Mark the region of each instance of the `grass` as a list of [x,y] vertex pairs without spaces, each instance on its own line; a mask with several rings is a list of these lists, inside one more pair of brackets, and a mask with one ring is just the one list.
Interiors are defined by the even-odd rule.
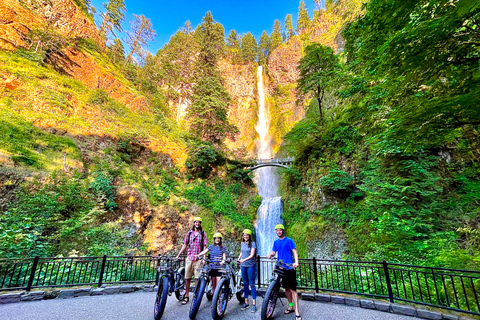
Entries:
[[[124,105],[107,96],[102,97],[100,103],[91,99],[99,92],[85,86],[79,81],[68,76],[59,74],[55,70],[19,56],[12,52],[0,51],[0,79],[14,80],[18,85],[13,91],[6,88],[0,89],[3,97],[0,101],[0,112],[13,121],[5,122],[3,126],[9,130],[33,123],[38,127],[45,129],[50,128],[64,130],[72,135],[93,136],[108,136],[114,139],[125,137],[141,138],[150,140],[149,148],[155,151],[169,154],[179,165],[183,165],[185,158],[185,144],[181,136],[183,131],[176,124],[164,119],[155,118],[150,112],[134,112]],[[17,160],[28,165],[38,165],[43,168],[46,164],[45,160],[39,160],[40,155],[33,152],[27,152],[28,147],[21,151],[8,150],[0,146],[8,156],[19,156]],[[95,60],[101,62],[102,67],[110,72],[115,69],[97,52],[89,50],[85,53],[94,55]],[[24,135],[26,145],[35,145],[33,135]],[[122,84],[129,85],[124,77],[115,72]],[[36,158],[36,162],[30,161],[30,157]]]

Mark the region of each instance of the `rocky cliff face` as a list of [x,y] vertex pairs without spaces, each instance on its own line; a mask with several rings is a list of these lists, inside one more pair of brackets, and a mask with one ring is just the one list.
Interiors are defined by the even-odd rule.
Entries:
[[296,36],[275,50],[270,56],[268,60],[268,80],[269,78],[268,92],[271,97],[270,110],[272,117],[271,121],[273,128],[271,133],[275,141],[274,152],[281,143],[281,137],[291,129],[293,125],[304,117],[304,112],[303,105],[297,103],[298,97],[298,93],[296,87],[296,82],[299,76],[298,64],[303,55],[303,42]]
[[238,128],[240,133],[236,141],[227,141],[227,145],[231,150],[246,149],[248,156],[254,156],[255,140],[256,135],[254,126],[256,122],[257,118],[256,112],[257,108],[256,79],[256,64],[252,63],[244,65],[236,65],[232,64],[227,60],[222,60],[218,62],[218,67],[225,81],[225,86],[227,91],[232,99],[232,103],[230,107],[228,116],[231,123],[235,124]]
[[[28,46],[24,39],[30,31],[36,29],[45,30],[47,26],[69,38],[78,38],[91,39],[101,48],[106,47],[95,26],[76,6],[71,0],[57,0],[41,1],[25,0],[21,2],[17,0],[4,0],[0,5],[0,49],[7,50],[13,50]],[[116,79],[113,74],[98,64],[94,58],[70,46],[64,52],[68,59],[61,62],[61,69],[91,89],[104,89],[110,97],[136,111],[148,111],[147,103],[144,97],[139,95]]]
[[13,50],[19,47],[25,46],[24,38],[30,30],[37,29],[43,29],[48,26],[65,36],[71,38],[75,38],[79,37],[92,40],[101,47],[105,46],[103,39],[100,36],[93,22],[88,19],[84,15],[71,0],[45,0],[41,1],[27,0],[20,1],[16,0],[2,0],[0,7],[0,49]]

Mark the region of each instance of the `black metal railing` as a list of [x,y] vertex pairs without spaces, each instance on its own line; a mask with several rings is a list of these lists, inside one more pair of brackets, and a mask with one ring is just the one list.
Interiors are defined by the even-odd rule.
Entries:
[[[319,260],[314,259],[300,259],[297,271],[298,289],[345,293],[389,300],[391,302],[404,302],[441,308],[480,316],[480,272],[475,271],[428,267],[382,262],[351,261],[339,260]],[[42,258],[38,257],[25,259],[0,259],[0,290],[29,290],[33,288],[52,287],[63,287],[85,285],[96,285],[120,283],[155,283],[157,275],[156,266],[163,261],[157,257],[145,256],[105,256],[94,257]],[[271,260],[257,256],[257,286],[268,286],[275,263]]]

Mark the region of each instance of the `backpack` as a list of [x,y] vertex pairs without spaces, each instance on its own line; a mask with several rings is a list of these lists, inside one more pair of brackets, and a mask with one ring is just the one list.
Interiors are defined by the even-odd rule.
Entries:
[[[204,237],[205,233],[202,229],[201,236],[201,251],[203,251],[203,249]],[[187,234],[187,239],[186,244],[188,248],[189,246],[190,236],[193,231],[192,230],[188,230],[190,231]]]

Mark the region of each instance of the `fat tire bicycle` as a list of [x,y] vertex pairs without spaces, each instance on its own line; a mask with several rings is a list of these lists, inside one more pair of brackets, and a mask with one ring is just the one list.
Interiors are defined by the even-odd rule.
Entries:
[[284,263],[283,260],[280,260],[275,263],[274,269],[272,273],[272,278],[268,288],[267,288],[262,305],[261,314],[261,320],[269,320],[273,318],[274,313],[277,300],[280,294],[280,289],[281,285],[285,272],[285,266],[291,267],[294,265],[289,263]]
[[[180,301],[184,299],[186,293],[185,290],[185,271],[184,267],[179,267],[179,261],[182,259],[176,259],[164,256],[159,258],[159,266],[157,267],[157,271],[160,276],[157,282],[158,288],[154,308],[154,320],[160,320],[164,312],[168,296],[170,296],[174,291],[176,299]],[[173,268],[174,263],[176,264],[177,268]],[[160,265],[160,261],[162,261],[163,265]]]
[[226,264],[225,269],[220,270],[223,274],[220,279],[215,290],[213,297],[211,309],[211,315],[214,320],[218,320],[222,319],[226,310],[228,302],[233,296],[235,293],[237,300],[242,304],[245,300],[243,296],[243,282],[241,276],[241,269],[235,271],[231,264],[231,260],[230,258],[226,260]]
[[196,284],[193,298],[191,304],[189,314],[189,319],[194,319],[198,311],[205,292],[207,292],[207,300],[211,300],[210,296],[213,296],[208,292],[211,292],[210,283],[210,278],[209,273],[211,269],[210,264],[211,260],[209,259],[201,258],[205,263],[201,270],[201,274]]

